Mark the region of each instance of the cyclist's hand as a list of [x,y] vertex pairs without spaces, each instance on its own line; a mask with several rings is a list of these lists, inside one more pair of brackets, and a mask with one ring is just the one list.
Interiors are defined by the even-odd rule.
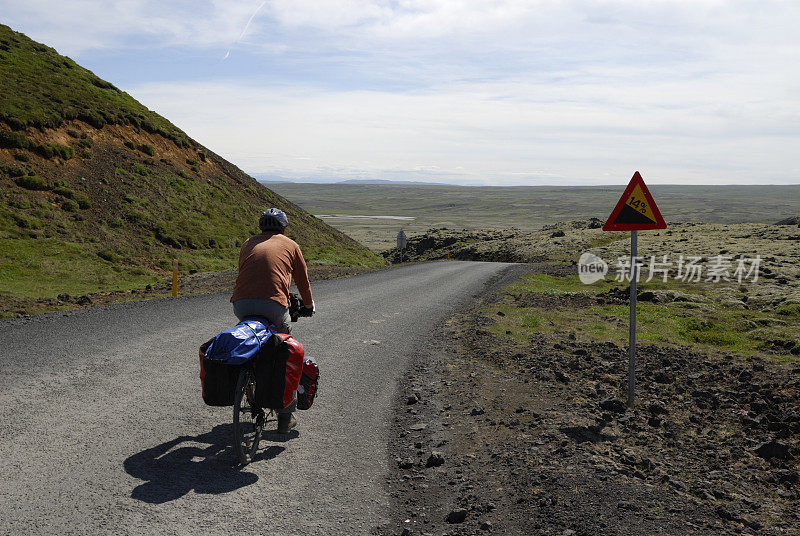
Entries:
[[315,312],[315,305],[313,301],[312,302],[311,306],[304,306],[300,311],[300,315],[306,317],[312,317]]

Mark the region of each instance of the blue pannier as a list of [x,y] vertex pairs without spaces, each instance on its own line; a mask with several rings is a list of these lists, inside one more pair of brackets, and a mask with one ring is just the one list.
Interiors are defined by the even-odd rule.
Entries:
[[210,360],[229,365],[240,365],[245,363],[256,355],[264,343],[276,332],[276,328],[270,323],[260,319],[246,318],[233,327],[220,333],[211,340],[205,351],[205,357]]
[[222,332],[201,346],[199,353],[202,396],[205,403],[212,406],[233,406],[234,390],[240,370],[240,366],[256,356],[261,348],[277,330],[273,325],[261,319],[246,318],[231,329]]

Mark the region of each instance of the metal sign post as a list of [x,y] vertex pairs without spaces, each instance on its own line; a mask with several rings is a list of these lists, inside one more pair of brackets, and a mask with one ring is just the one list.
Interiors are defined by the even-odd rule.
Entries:
[[635,372],[636,350],[636,312],[637,294],[638,266],[636,262],[637,256],[637,230],[631,231],[631,272],[630,295],[629,332],[629,352],[628,375],[628,386],[627,405],[632,408],[634,404]]
[[638,253],[637,234],[638,230],[662,229],[666,228],[666,224],[641,176],[637,170],[633,176],[607,221],[603,227],[603,231],[631,231],[630,303],[629,324],[629,352],[627,405],[632,408],[634,404],[636,349],[636,316],[637,286],[639,271],[637,263]]

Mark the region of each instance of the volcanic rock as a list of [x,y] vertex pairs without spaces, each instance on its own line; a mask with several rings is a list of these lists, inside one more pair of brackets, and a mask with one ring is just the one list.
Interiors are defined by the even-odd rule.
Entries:
[[599,405],[601,409],[612,412],[617,413],[625,413],[626,409],[626,403],[620,399],[616,398],[608,398],[601,401]]
[[446,519],[448,523],[454,524],[461,523],[465,521],[468,513],[466,509],[460,508],[462,509],[457,509],[449,513]]
[[773,439],[772,441],[765,442],[758,446],[754,451],[758,456],[769,461],[771,458],[784,459],[790,459],[793,457],[789,451],[789,447],[786,444]]
[[438,451],[432,451],[428,458],[426,462],[426,467],[438,467],[444,464],[445,460],[443,454]]

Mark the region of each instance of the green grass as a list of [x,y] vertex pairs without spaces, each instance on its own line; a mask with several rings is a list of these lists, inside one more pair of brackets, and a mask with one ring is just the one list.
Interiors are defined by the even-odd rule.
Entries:
[[[0,173],[0,185],[14,188],[9,193],[14,205],[0,206],[0,237],[15,238],[48,237],[45,231],[31,236],[30,230],[44,228],[42,215],[35,212],[44,210],[49,220],[47,232],[60,234],[78,244],[97,233],[91,225],[53,213],[50,203],[39,204],[53,194],[59,196],[50,200],[68,212],[81,212],[91,219],[95,213],[91,209],[99,204],[89,196],[101,195],[101,209],[112,216],[99,226],[107,233],[112,229],[119,230],[100,238],[135,245],[142,257],[153,256],[158,247],[195,251],[204,249],[225,250],[223,255],[211,256],[225,258],[227,264],[201,262],[210,258],[202,254],[191,264],[198,270],[235,267],[239,245],[255,232],[259,212],[265,206],[285,206],[292,223],[288,230],[289,236],[299,242],[308,261],[317,264],[332,264],[376,267],[384,264],[381,259],[349,238],[324,225],[262,187],[237,190],[236,185],[182,178],[156,166],[149,167],[138,162],[133,162],[117,169],[111,181],[124,181],[125,185],[116,184],[117,190],[128,192],[123,194],[105,195],[102,188],[88,188],[62,179],[51,183],[39,177],[24,175],[16,179],[17,185]],[[112,186],[107,181],[97,180],[101,184]]]
[[140,267],[121,265],[107,261],[97,255],[89,255],[85,244],[65,242],[55,239],[0,239],[0,257],[5,260],[0,271],[0,286],[4,293],[23,297],[36,298],[56,297],[58,294],[65,293],[76,295],[94,292],[101,288],[105,290],[117,290],[142,287],[159,281],[159,274],[153,271],[144,270]]
[[0,25],[0,80],[4,81],[2,98],[0,102],[0,120],[17,130],[27,127],[46,128],[55,128],[72,119],[78,119],[99,128],[106,124],[132,125],[150,132],[158,133],[182,146],[188,145],[187,137],[183,132],[161,116],[149,110],[127,94],[66,57],[59,55],[54,49],[36,42],[4,25]]
[[[226,270],[235,268],[241,243],[257,231],[258,214],[266,206],[284,206],[290,218],[289,236],[299,242],[309,264],[380,267],[384,260],[365,248],[263,188],[237,188],[237,182],[212,182],[182,178],[159,166],[148,167],[134,161],[119,169],[109,181],[97,179],[94,187],[68,177],[51,182],[39,177],[24,175],[15,181],[0,169],[0,184],[4,202],[0,204],[0,286],[4,295],[28,298],[51,298],[63,293],[74,294],[139,288],[163,279],[172,258],[179,259],[182,274],[190,271]],[[149,172],[145,175],[138,174],[141,168]]]
[[[637,340],[643,343],[682,345],[743,355],[765,352],[790,360],[797,360],[790,350],[800,346],[800,315],[792,313],[796,304],[790,303],[774,312],[752,311],[714,298],[696,302],[673,302],[662,304],[637,302]],[[500,303],[484,309],[484,313],[496,320],[490,330],[498,336],[507,335],[524,344],[535,332],[561,338],[573,332],[579,340],[611,341],[626,346],[628,339],[629,304],[592,304],[583,308],[565,301],[561,306],[516,306],[517,300],[527,295],[556,296],[563,295],[566,301],[577,293],[596,294],[614,286],[609,282],[587,286],[582,285],[576,276],[560,277],[537,274],[523,278],[504,289],[507,297]],[[688,293],[686,288],[659,282],[655,287]],[[703,286],[697,286],[695,296],[703,296]]]
[[[64,160],[68,160],[74,157],[75,153],[74,149],[71,147],[53,143],[38,144],[22,134],[5,130],[0,130],[0,148],[11,149],[19,149],[28,150],[48,159],[58,156]],[[13,157],[18,161],[27,162],[31,159],[26,153],[17,153]]]
[[789,316],[800,317],[800,302],[796,301],[788,301],[778,305],[776,308],[776,313],[780,315]]
[[16,184],[28,190],[49,190],[49,185],[42,178],[35,175],[23,175],[15,180]]
[[138,147],[138,149],[142,152],[150,156],[154,156],[155,154],[155,150],[153,146],[149,144],[143,144]]
[[614,242],[628,240],[629,238],[628,233],[614,232],[606,232],[598,238],[594,240],[590,243],[589,248],[597,248],[601,247],[606,246]]
[[[733,312],[711,305],[697,307],[693,305],[677,304],[658,305],[647,303],[637,303],[637,338],[644,342],[656,342],[690,344],[741,352],[759,349],[760,345],[746,333],[737,328],[742,321],[753,315],[750,311],[745,314]],[[627,327],[629,316],[629,305],[607,305],[588,308],[587,314],[600,317],[607,316],[617,318]],[[619,342],[623,342],[627,336],[624,330],[615,329],[607,322],[605,334]]]

